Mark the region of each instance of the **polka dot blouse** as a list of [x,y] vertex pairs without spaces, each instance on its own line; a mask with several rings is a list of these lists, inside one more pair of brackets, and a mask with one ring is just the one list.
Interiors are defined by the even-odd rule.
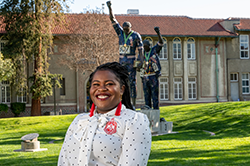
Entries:
[[65,137],[58,161],[58,166],[146,166],[149,157],[151,146],[151,133],[147,116],[144,114],[127,109],[123,104],[120,116],[115,116],[116,108],[115,109],[104,114],[99,114],[95,112],[91,118],[88,114],[80,114],[77,116],[69,127]]

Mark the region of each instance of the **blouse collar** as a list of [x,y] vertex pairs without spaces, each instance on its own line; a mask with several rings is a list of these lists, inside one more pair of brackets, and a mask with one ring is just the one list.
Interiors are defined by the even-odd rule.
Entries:
[[110,111],[106,112],[108,113],[101,114],[97,112],[96,107],[92,105],[92,108],[91,108],[89,116],[92,117],[93,115],[96,116],[96,115],[99,116],[108,116],[106,117],[111,116],[115,116],[113,115],[118,116],[120,116],[122,109],[124,109],[125,106],[120,102],[117,107],[116,107]]

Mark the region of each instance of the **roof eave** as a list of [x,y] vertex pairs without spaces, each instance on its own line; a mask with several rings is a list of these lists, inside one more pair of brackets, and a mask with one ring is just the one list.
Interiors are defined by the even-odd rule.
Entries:
[[[239,36],[235,35],[185,35],[175,34],[173,35],[162,35],[162,37],[217,37],[232,38],[236,38]],[[141,34],[141,36],[145,37],[149,36],[150,37],[157,37],[157,35],[146,35],[142,34],[144,35]]]

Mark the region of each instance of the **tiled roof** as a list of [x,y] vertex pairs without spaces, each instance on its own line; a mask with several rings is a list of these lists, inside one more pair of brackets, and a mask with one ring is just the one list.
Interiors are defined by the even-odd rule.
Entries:
[[245,31],[243,30],[247,31],[250,31],[250,19],[248,18],[240,18],[240,24],[236,25],[235,24],[236,29],[240,31]]
[[[148,36],[152,35],[155,36],[156,34],[154,30],[154,26],[159,26],[162,36],[192,36],[194,37],[203,36],[201,37],[208,36],[233,37],[237,35],[226,30],[218,23],[224,20],[222,19],[196,19],[190,18],[186,16],[168,16],[146,15],[115,15],[116,18],[121,25],[125,21],[129,21],[132,25],[132,29],[138,32],[143,36]],[[70,28],[77,26],[77,22],[81,14],[68,14],[67,17],[68,23],[70,24]],[[53,34],[57,35],[70,34],[72,30],[57,26],[53,29]],[[234,26],[241,30],[246,29],[250,29],[250,19],[240,19],[240,24]],[[0,33],[5,33],[4,29],[0,26]]]
[[145,35],[156,35],[154,28],[155,26],[159,26],[161,34],[167,36],[235,36],[235,34],[229,32],[224,29],[218,22],[222,21],[222,19],[195,19],[184,16],[163,16],[143,15],[116,15],[117,20],[122,24],[125,21],[129,21],[132,25],[132,29],[139,32],[142,36]]

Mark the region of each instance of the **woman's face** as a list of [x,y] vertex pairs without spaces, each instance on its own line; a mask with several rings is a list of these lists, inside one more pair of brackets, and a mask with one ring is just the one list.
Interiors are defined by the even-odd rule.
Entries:
[[102,70],[104,71],[97,71],[94,75],[91,84],[90,92],[90,96],[93,102],[97,107],[98,114],[99,113],[105,113],[111,110],[117,106],[121,100],[121,97],[124,91],[125,87],[123,84],[122,88],[117,77],[111,71],[107,70]]

